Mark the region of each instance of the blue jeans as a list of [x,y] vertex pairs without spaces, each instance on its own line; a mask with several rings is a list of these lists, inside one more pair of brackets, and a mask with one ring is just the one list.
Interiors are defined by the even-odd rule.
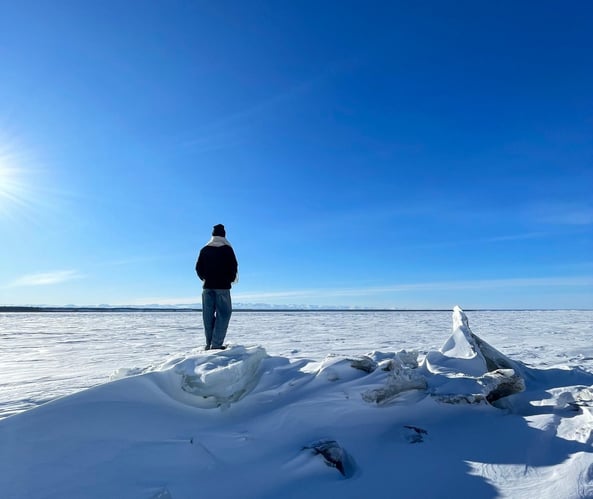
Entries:
[[219,348],[223,345],[232,311],[232,304],[231,300],[230,289],[203,289],[202,298],[202,311],[206,340],[206,347],[214,349]]

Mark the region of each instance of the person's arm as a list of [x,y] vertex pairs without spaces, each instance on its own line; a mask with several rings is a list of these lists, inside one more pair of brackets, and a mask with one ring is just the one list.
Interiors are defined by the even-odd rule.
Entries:
[[198,276],[200,280],[204,281],[205,278],[204,273],[203,254],[201,250],[198,258],[198,260],[197,258],[195,269]]
[[231,283],[236,282],[237,282],[238,263],[233,249],[231,247],[231,266],[230,264],[231,273],[230,271],[231,277]]

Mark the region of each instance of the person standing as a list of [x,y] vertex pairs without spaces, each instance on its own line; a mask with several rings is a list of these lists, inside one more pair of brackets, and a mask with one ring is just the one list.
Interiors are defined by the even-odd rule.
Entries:
[[237,277],[238,265],[234,250],[227,239],[224,225],[218,224],[213,227],[212,238],[200,251],[195,268],[199,279],[203,281],[202,302],[202,313],[206,339],[206,350],[213,349],[222,349],[226,348],[223,344],[232,312],[232,306],[230,290]]

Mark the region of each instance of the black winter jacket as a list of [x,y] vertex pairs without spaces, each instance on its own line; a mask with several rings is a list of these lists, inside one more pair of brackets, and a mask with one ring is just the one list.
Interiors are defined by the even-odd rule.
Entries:
[[204,282],[203,288],[208,289],[230,289],[232,282],[236,279],[238,266],[235,254],[231,246],[225,245],[219,247],[211,246],[206,246],[201,249],[196,265],[196,272],[199,278]]

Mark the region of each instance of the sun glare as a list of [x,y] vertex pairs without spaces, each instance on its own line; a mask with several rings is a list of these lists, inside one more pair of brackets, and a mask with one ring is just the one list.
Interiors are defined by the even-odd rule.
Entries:
[[5,150],[0,150],[0,215],[9,213],[17,206],[22,206],[28,204],[28,192],[27,185],[24,179],[24,171],[18,164],[18,160],[14,154],[11,154]]
[[[0,129],[0,224],[21,225],[31,228],[31,224],[44,223],[40,220],[60,220],[60,204],[59,193],[52,189],[47,167],[33,150],[14,137],[3,135]],[[31,223],[22,224],[26,221]]]
[[8,190],[9,185],[13,179],[14,173],[11,169],[3,164],[0,159],[0,193],[5,191],[3,190]]
[[17,192],[19,189],[18,175],[15,169],[5,165],[0,157],[0,199],[3,203],[8,199],[9,200],[17,196]]

